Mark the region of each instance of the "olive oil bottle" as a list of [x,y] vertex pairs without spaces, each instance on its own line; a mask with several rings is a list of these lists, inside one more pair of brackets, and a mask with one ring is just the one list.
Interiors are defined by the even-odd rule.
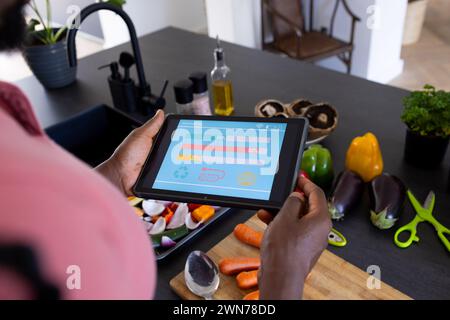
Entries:
[[211,73],[212,83],[213,98],[214,108],[215,114],[222,116],[227,116],[231,115],[234,111],[233,94],[232,83],[230,77],[231,71],[229,67],[225,64],[224,57],[224,51],[220,44],[219,38],[217,36],[217,46],[214,52],[215,62],[215,66]]

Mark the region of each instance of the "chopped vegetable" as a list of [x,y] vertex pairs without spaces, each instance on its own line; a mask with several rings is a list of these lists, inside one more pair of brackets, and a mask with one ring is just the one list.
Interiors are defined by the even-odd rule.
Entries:
[[157,247],[161,245],[162,237],[165,236],[169,238],[174,241],[177,241],[182,238],[186,236],[189,232],[189,230],[183,225],[182,227],[175,229],[166,231],[162,233],[156,235],[152,235],[152,241],[154,246]]
[[368,133],[361,137],[356,137],[352,142],[347,152],[346,161],[346,169],[353,171],[358,174],[365,182],[369,182],[374,178],[383,172],[383,159],[378,141],[375,135],[371,133]]
[[171,248],[175,246],[176,244],[177,243],[170,238],[166,236],[162,236],[161,239],[161,247],[166,248]]
[[261,263],[259,258],[240,257],[236,258],[226,258],[221,260],[219,264],[219,268],[222,273],[226,275],[235,275],[241,272],[245,271],[249,271],[259,269]]
[[261,232],[256,231],[248,226],[244,224],[238,224],[235,228],[233,234],[234,232],[235,237],[242,242],[257,248],[260,248],[262,241],[263,237],[263,233]]
[[189,212],[186,216],[185,224],[188,229],[190,230],[194,230],[198,228],[202,223],[203,222],[195,222],[192,218],[191,212],[190,214]]
[[177,207],[177,208],[170,222],[167,226],[167,229],[176,229],[182,226],[184,226],[186,218],[186,216],[189,212],[187,204],[183,203]]
[[144,212],[148,215],[152,217],[158,216],[165,210],[165,206],[152,200],[145,200],[142,205],[143,207]]
[[144,200],[142,199],[134,196],[130,196],[129,198],[128,196],[128,201],[131,206],[134,207],[141,203]]
[[346,215],[352,210],[353,210],[360,200],[364,190],[364,183],[360,176],[353,172],[348,170],[344,170],[338,177],[334,188],[328,204],[330,214],[333,219],[338,220],[342,219]]
[[172,203],[167,207],[173,212],[175,212],[177,210],[178,206],[178,204],[174,202]]
[[170,206],[170,205],[174,203],[171,201],[167,201],[157,200],[154,202],[164,205],[166,207]]
[[165,218],[167,226],[170,223],[174,215],[174,212],[169,208],[165,208],[167,209],[163,212],[162,216]]
[[236,278],[237,284],[238,287],[243,290],[247,290],[256,287],[258,284],[258,274],[259,270],[254,270],[250,271],[245,271],[238,274]]
[[245,296],[244,296],[243,300],[249,300],[247,301],[254,300],[259,300],[259,296],[260,294],[259,290],[252,292],[248,294]]
[[369,187],[369,192],[371,203],[370,217],[373,224],[380,229],[388,229],[392,227],[399,218],[402,211],[406,196],[406,188],[402,181],[395,176],[391,175],[385,173],[385,174],[379,176],[372,181]]
[[144,211],[142,209],[135,207],[134,206],[134,210],[137,216],[142,218],[144,215]]
[[201,204],[194,204],[190,203],[189,205],[188,203],[189,211],[192,212],[196,209],[202,206]]
[[166,227],[166,222],[164,218],[162,217],[160,217],[154,224],[152,228],[149,233],[150,235],[154,235],[159,234],[165,231]]
[[203,205],[193,211],[192,213],[192,217],[198,222],[205,222],[215,215],[215,209],[211,206],[205,205]]
[[309,177],[309,179],[322,188],[329,188],[333,182],[334,174],[333,163],[330,151],[320,145],[316,144],[311,146],[304,152],[302,160],[302,171],[306,172]]

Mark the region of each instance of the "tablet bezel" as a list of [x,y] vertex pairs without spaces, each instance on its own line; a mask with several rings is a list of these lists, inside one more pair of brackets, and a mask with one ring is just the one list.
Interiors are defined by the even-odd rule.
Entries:
[[[239,117],[201,116],[189,115],[180,115],[168,114],[166,119],[159,133],[154,141],[150,152],[133,189],[134,194],[140,198],[149,199],[214,205],[224,207],[234,207],[248,209],[258,209],[263,208],[269,210],[279,210],[282,206],[285,200],[294,189],[297,181],[298,174],[301,164],[301,160],[308,134],[308,120],[302,117],[296,118],[273,118]],[[287,154],[287,148],[292,148],[292,157],[283,161],[279,160],[279,170],[275,177],[273,182],[270,200],[262,200],[212,195],[155,189],[145,186],[144,178],[153,170],[154,176],[151,183],[152,185],[160,168],[161,162],[157,168],[151,163],[155,163],[156,151],[158,147],[168,145],[160,152],[166,153],[172,133],[177,127],[180,120],[197,120],[218,121],[251,122],[278,123],[287,123],[286,132],[280,154]],[[280,200],[272,200],[273,191],[278,188],[282,188]],[[300,136],[296,145],[290,135],[288,140],[288,132],[293,133],[298,132]],[[282,183],[286,178],[289,183]],[[177,121],[175,126],[170,122]],[[283,168],[288,168],[281,174]],[[168,127],[173,126],[173,130]]]

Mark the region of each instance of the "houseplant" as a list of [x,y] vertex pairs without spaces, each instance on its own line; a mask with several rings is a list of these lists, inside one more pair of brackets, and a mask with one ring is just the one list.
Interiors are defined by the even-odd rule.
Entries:
[[[29,6],[34,16],[29,22],[27,36],[23,49],[23,55],[33,73],[44,86],[49,89],[54,89],[64,87],[74,82],[76,78],[76,67],[70,67],[68,60],[67,53],[66,37],[68,26],[54,27],[52,23],[52,9],[50,0],[45,0],[45,8],[46,14],[45,18],[36,4],[35,0],[31,0]],[[109,0],[105,2],[115,5],[122,6],[126,0]]]
[[439,165],[442,161],[444,157],[449,143],[450,131],[450,92],[446,92],[441,90],[436,90],[432,85],[425,85],[423,91],[414,91],[404,99],[404,110],[401,119],[408,126],[405,147],[405,160],[411,163],[424,167],[434,167]]

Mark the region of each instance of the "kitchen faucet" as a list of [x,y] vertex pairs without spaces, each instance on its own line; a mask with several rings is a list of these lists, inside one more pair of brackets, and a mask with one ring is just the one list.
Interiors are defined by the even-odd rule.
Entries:
[[[138,39],[135,27],[129,15],[124,10],[117,6],[101,2],[92,4],[84,8],[80,13],[73,21],[67,36],[68,59],[71,67],[77,66],[77,60],[75,39],[79,28],[82,22],[89,16],[95,12],[102,10],[106,10],[114,12],[123,19],[128,28],[139,81],[137,88],[137,100],[141,111],[147,114],[149,110],[154,112],[165,107],[166,102],[163,96],[167,83],[165,83],[164,88],[159,96],[152,94],[150,85],[147,83]],[[114,97],[115,92],[112,92]]]

